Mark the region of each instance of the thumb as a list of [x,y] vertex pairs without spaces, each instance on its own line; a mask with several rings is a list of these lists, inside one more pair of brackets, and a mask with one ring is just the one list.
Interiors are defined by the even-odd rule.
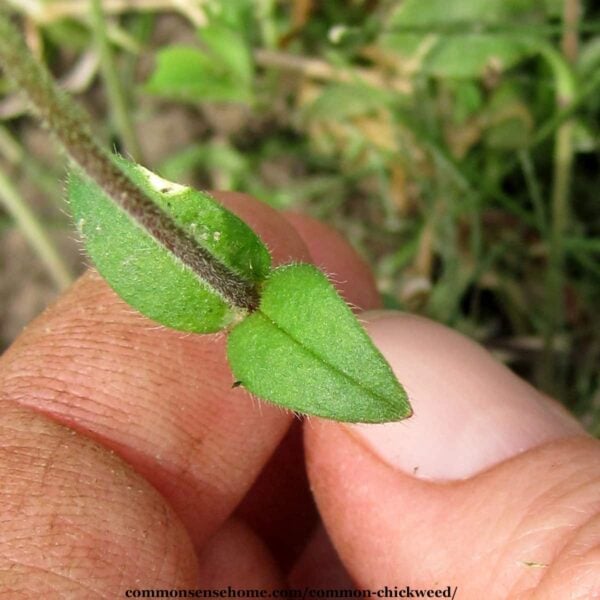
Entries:
[[367,320],[368,331],[404,385],[413,404],[414,417],[394,424],[350,426],[314,420],[306,424],[306,443],[309,474],[321,515],[335,546],[350,575],[360,587],[407,586],[429,589],[457,586],[459,598],[600,598],[600,518],[600,443],[589,437],[559,406],[516,377],[479,346],[452,331],[421,318],[388,313],[373,313]]

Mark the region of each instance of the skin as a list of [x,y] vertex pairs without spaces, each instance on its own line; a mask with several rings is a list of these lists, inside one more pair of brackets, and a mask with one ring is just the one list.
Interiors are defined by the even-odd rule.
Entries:
[[[8,598],[118,598],[129,588],[334,586],[411,586],[424,588],[458,586],[460,598],[600,598],[600,447],[558,405],[512,375],[478,346],[446,328],[416,317],[378,312],[362,313],[361,319],[407,389],[416,414],[409,421],[381,426],[351,426],[312,418],[305,421],[250,397],[243,389],[233,387],[225,359],[225,337],[185,335],[158,327],[126,306],[92,270],[28,328],[0,360],[0,514],[0,596]],[[271,248],[276,262],[313,261],[333,276],[348,302],[363,310],[380,308],[372,277],[364,264],[337,233],[306,217],[280,214],[240,194],[220,194],[220,200],[250,224]]]

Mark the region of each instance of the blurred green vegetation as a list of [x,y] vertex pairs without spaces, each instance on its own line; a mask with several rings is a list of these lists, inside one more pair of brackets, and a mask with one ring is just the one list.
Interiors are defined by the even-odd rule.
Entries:
[[[387,306],[422,313],[460,330],[486,345],[511,367],[543,389],[562,398],[594,434],[600,433],[600,9],[574,0],[286,0],[130,0],[103,0],[96,18],[85,0],[8,1],[22,20],[27,41],[63,83],[91,111],[106,142],[168,178],[198,186],[245,191],[277,207],[307,212],[339,228],[372,265]],[[0,167],[18,183],[25,179],[44,193],[48,203],[61,203],[60,159],[28,146],[26,107],[6,81],[0,81]],[[14,219],[0,215],[0,236]],[[40,217],[47,228],[57,223]]]

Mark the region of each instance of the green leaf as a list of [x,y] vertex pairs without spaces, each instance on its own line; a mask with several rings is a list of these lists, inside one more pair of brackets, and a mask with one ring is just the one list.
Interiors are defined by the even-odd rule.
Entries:
[[[113,203],[100,187],[77,171],[73,171],[69,179],[68,194],[75,223],[84,240],[89,254],[100,272],[120,296],[140,312],[162,324],[179,330],[195,332],[215,332],[243,318],[246,312],[229,304],[225,298],[167,249],[120,208]],[[208,195],[164,180],[142,167],[116,157],[116,162],[131,180],[175,222],[177,226],[230,271],[242,279],[258,285],[270,273],[270,256],[267,249],[247,225]]]
[[167,97],[194,103],[205,101],[222,102],[251,102],[253,97],[252,84],[254,73],[254,66],[249,46],[241,31],[235,29],[228,23],[218,18],[211,18],[209,24],[197,31],[203,45],[203,49],[179,46],[168,47],[159,52],[157,58],[157,67],[145,87],[148,92]]
[[481,77],[489,70],[496,72],[503,72],[534,52],[533,46],[529,42],[511,35],[493,34],[471,34],[460,37],[443,38],[431,49],[423,63],[423,70],[437,77],[460,78],[476,78]]
[[220,61],[196,48],[180,46],[172,46],[159,51],[157,57],[157,67],[144,87],[147,92],[161,96],[186,102],[197,103],[204,101],[221,102],[250,102],[252,94],[247,81],[236,79],[236,73],[228,71],[228,65]]
[[253,74],[253,64],[250,52],[241,32],[235,31],[229,27],[215,22],[199,30],[198,35],[210,51],[212,59],[218,61],[224,72],[228,73],[233,81],[237,81],[238,85],[242,83],[247,85],[252,80]]
[[[418,61],[419,71],[439,78],[480,78],[489,70],[496,72],[506,70],[533,53],[538,34],[534,25],[544,19],[544,2],[527,0],[491,0],[484,2],[477,0],[406,0],[391,14],[389,26],[380,38],[384,47],[394,50],[407,59]],[[531,25],[526,31],[522,27],[526,24]],[[515,27],[515,23],[522,28]]]
[[264,399],[296,411],[342,421],[374,423],[398,420],[411,416],[411,409],[405,392],[395,377],[390,367],[324,274],[311,264],[286,265],[273,271],[264,283],[260,307],[232,330],[228,340],[228,357],[235,377],[251,392]]
[[545,9],[543,0],[488,0],[484,2],[477,0],[405,0],[393,11],[389,24],[390,29],[397,27],[424,27],[456,25],[460,25],[477,22],[483,24],[514,23],[514,19],[534,18],[543,15]]

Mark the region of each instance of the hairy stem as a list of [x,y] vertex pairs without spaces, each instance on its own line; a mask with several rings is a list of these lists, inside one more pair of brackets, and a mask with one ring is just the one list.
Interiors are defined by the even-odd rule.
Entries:
[[185,232],[129,179],[114,162],[111,156],[94,138],[87,118],[68,96],[59,90],[48,72],[31,54],[24,44],[19,33],[5,13],[0,8],[0,63],[5,72],[26,94],[38,116],[57,138],[73,162],[92,180],[104,190],[105,194],[156,240],[217,291],[230,304],[244,310],[253,311],[258,306],[259,294],[254,284],[242,278],[220,262]]

